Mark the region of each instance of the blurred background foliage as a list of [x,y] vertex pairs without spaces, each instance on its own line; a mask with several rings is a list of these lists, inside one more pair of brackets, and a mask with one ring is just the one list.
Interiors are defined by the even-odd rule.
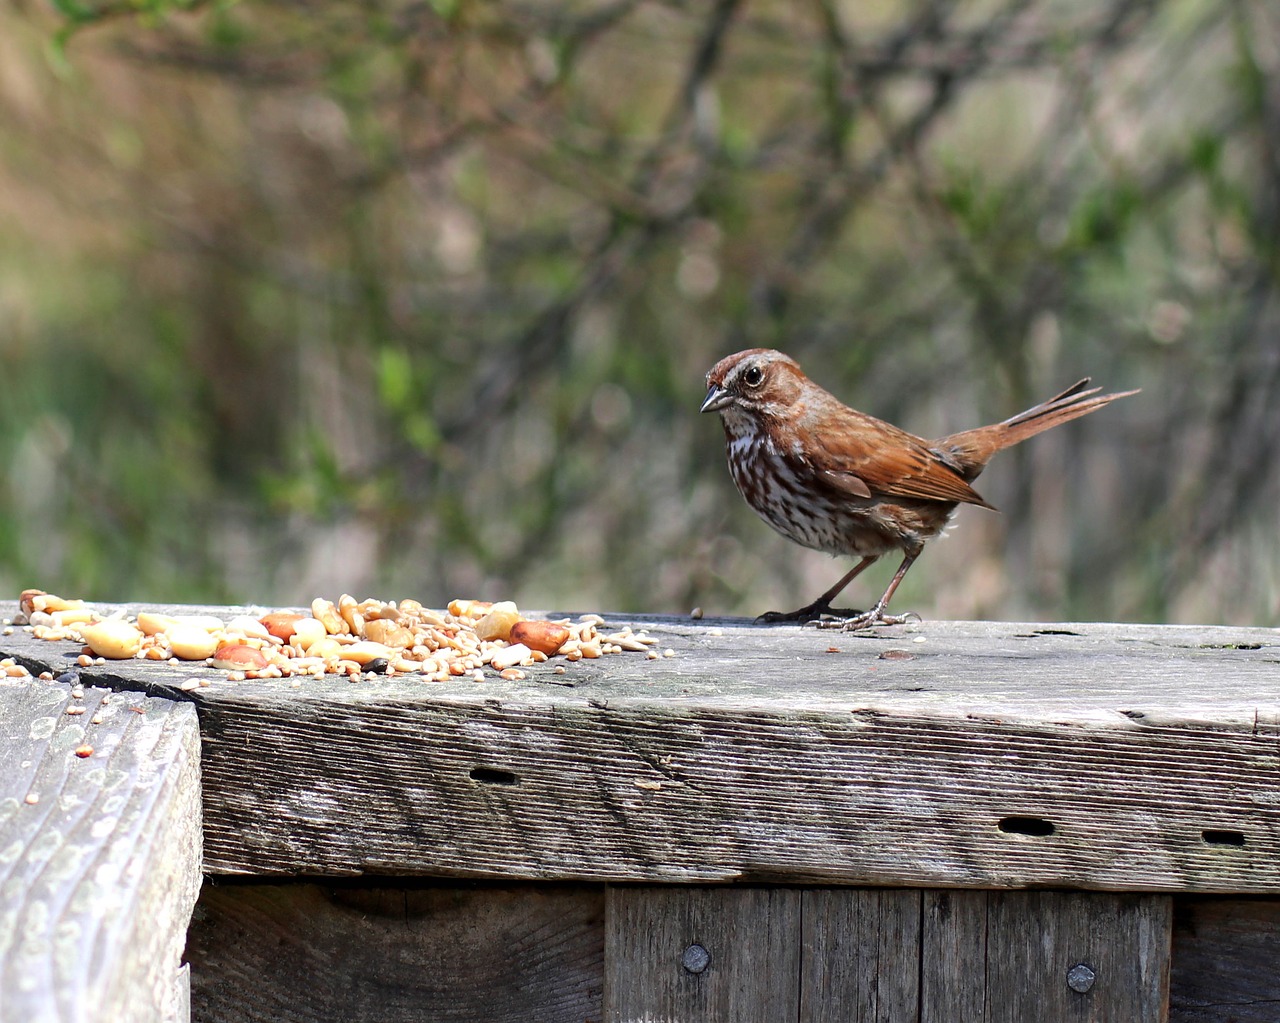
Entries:
[[[807,602],[845,567],[777,537],[742,504],[726,472],[719,423],[697,413],[706,370],[723,354],[756,344],[784,348],[843,400],[928,436],[1003,418],[1083,377],[1144,393],[997,458],[979,488],[1004,514],[968,508],[909,576],[897,603],[927,615],[1280,623],[1280,8],[1271,0],[374,0],[360,4],[299,0],[0,0],[0,584],[106,599],[303,603],[318,595],[512,598],[529,607],[753,613]],[[877,594],[894,566],[888,558],[850,598]]]

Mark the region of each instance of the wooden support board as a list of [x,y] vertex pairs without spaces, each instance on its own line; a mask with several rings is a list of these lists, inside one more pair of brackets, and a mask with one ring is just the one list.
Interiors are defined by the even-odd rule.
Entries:
[[[618,617],[657,634],[676,656],[652,661],[627,654],[578,663],[562,676],[539,667],[524,681],[425,683],[410,679],[231,682],[216,669],[130,661],[86,669],[99,683],[192,701],[199,711],[203,746],[207,870],[223,874],[418,875],[590,881],[747,882],[1248,893],[1280,891],[1280,632],[1262,629],[924,622],[860,636],[796,627]],[[42,643],[17,629],[0,647],[35,667],[66,668],[73,645]],[[178,687],[191,676],[211,683],[188,694]]]
[[1280,898],[1241,898],[1185,897],[1175,900],[1170,1023],[1275,1023],[1280,1017]]
[[28,681],[0,686],[0,1023],[144,1023],[185,1019],[184,984],[180,963],[188,921],[200,887],[201,841],[198,727],[191,705],[89,687],[76,696],[71,685]]
[[[669,887],[608,889],[604,1018],[609,1023],[691,1020],[730,1023],[748,1018],[766,1023],[871,1023],[979,1021],[986,1023],[1087,1020],[1097,1023],[1164,1023],[1167,1010],[1170,897],[1041,893],[932,892],[843,889],[708,889]],[[961,950],[955,959],[937,955],[939,947]],[[687,960],[690,948],[699,949],[692,970]]]
[[[206,885],[192,928],[193,1019],[198,1023],[424,1020],[475,1023],[535,1019],[543,1023],[650,1021],[833,1023],[1027,1023],[1157,1023],[1166,1019],[1171,897],[1105,894],[705,886],[480,885],[371,887],[314,883],[222,883]],[[1072,970],[1090,970],[1071,987]]]
[[599,1019],[604,953],[603,890],[580,886],[411,887],[362,887],[317,883],[214,883],[205,886],[194,919],[187,953],[192,967],[192,1017],[195,1023],[262,1023],[286,1019],[299,1023],[421,1020],[436,1023],[577,1023]]

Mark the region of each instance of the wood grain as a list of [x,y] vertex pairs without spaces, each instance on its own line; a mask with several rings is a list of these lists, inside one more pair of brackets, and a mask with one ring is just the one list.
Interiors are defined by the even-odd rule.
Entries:
[[3,1023],[168,1021],[182,1018],[180,959],[188,921],[200,884],[199,740],[195,715],[188,705],[89,688],[77,699],[68,685],[28,682],[0,687],[0,1019]]
[[1169,1023],[1275,1023],[1280,1013],[1280,898],[1226,899],[1179,897],[1175,901]]
[[[1167,1019],[1172,899],[1162,896],[1115,895],[1102,897],[1078,893],[1024,892],[991,892],[987,896],[986,1022],[991,1023],[1023,1023],[1030,1019],[1100,1023],[1163,1023]],[[1072,990],[1067,978],[1075,966],[1085,966],[1096,978],[1087,991]]]
[[[605,1019],[609,1021],[752,1020],[955,1023],[1073,1023],[1164,1023],[1168,1009],[1171,897],[1033,892],[961,892],[849,889],[664,887],[610,888],[607,904]],[[696,975],[681,967],[681,950],[696,942],[711,954],[708,967]],[[1079,965],[1093,971],[1088,990],[1072,990],[1069,972]]]
[[[862,637],[722,622],[689,623],[636,618],[677,655],[650,662],[635,654],[578,663],[562,676],[545,667],[521,682],[427,684],[404,678],[374,681],[228,682],[221,672],[129,662],[92,669],[103,684],[172,694],[197,703],[203,732],[207,869],[224,874],[371,874],[648,882],[759,882],[1009,888],[1022,886],[1236,893],[1280,891],[1280,809],[1272,784],[1280,761],[1280,636],[1274,630],[1084,625],[1050,627],[1001,623],[922,623]],[[2,642],[30,663],[58,664],[71,651],[16,633]],[[194,673],[211,684],[188,695],[173,687]]]
[[948,1023],[987,1020],[988,936],[988,891],[922,891],[919,1023]]
[[602,889],[577,886],[386,887],[362,888],[303,883],[285,884],[207,884],[201,895],[187,951],[192,965],[193,1020],[214,1023],[366,1021],[434,1021],[438,1023],[581,1023],[600,1020],[604,937]]
[[[604,987],[604,1019],[610,1023],[701,1021],[705,1023],[796,1023],[801,963],[800,890],[781,888],[644,887],[608,889],[606,905],[606,973]],[[697,971],[686,967],[685,953],[695,945],[708,955],[705,967]]]
[[801,937],[803,952],[798,1020],[802,1023],[897,1023],[918,1018],[920,997],[922,892],[914,890],[862,889],[812,889],[803,891]]

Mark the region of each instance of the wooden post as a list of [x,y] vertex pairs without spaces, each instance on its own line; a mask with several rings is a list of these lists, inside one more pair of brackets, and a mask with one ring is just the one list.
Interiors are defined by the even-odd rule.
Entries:
[[20,685],[0,687],[0,1023],[170,1023],[185,1020],[180,959],[201,876],[201,845],[198,726],[192,706],[137,694],[28,681]]

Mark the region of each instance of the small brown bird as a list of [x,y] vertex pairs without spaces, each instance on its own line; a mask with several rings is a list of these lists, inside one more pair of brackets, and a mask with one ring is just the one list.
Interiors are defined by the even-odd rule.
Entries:
[[[752,508],[779,533],[804,546],[837,555],[853,555],[862,559],[819,599],[791,613],[767,612],[758,622],[810,621],[851,631],[879,624],[900,624],[909,616],[885,614],[888,602],[927,541],[941,532],[960,503],[992,508],[970,485],[995,453],[1050,428],[1092,412],[1137,390],[1099,395],[1086,378],[1055,397],[1005,421],[928,441],[849,407],[806,377],[794,359],[772,349],[752,349],[724,357],[707,375],[708,391],[700,411],[719,412],[725,429],[729,467],[737,488]],[[903,551],[904,559],[878,602],[866,612],[835,610],[830,604],[851,581],[886,552]]]

